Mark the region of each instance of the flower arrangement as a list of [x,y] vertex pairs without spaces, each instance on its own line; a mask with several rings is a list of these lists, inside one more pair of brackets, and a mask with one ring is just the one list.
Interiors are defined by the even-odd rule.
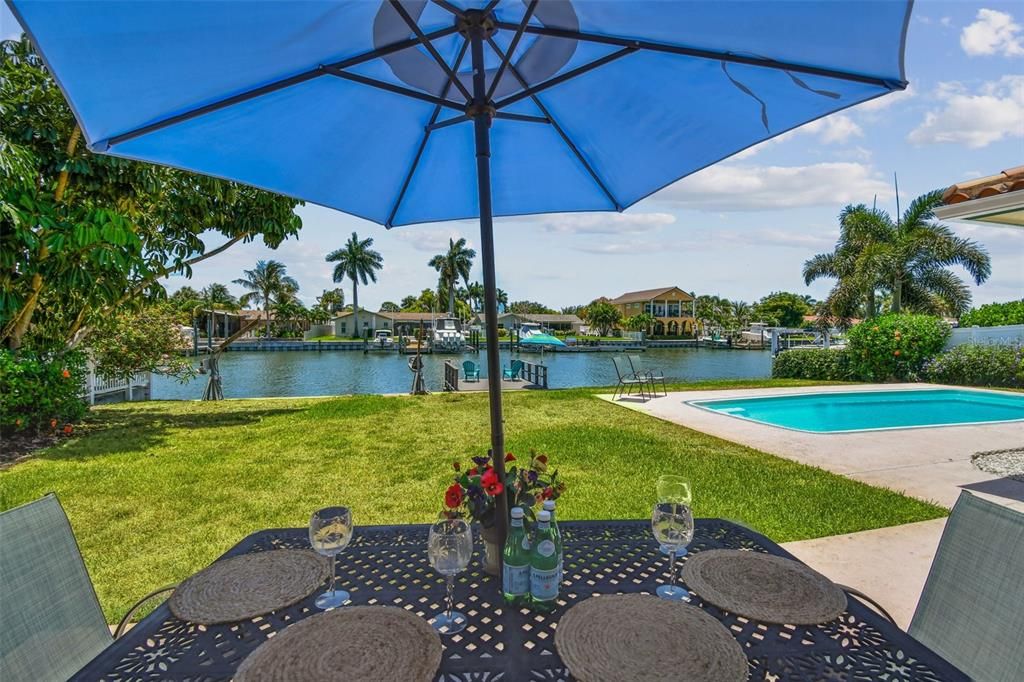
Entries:
[[549,457],[531,450],[529,460],[522,463],[510,452],[505,455],[506,472],[504,481],[500,480],[490,463],[490,456],[471,457],[473,466],[464,471],[460,462],[456,461],[452,464],[455,473],[453,482],[445,491],[442,515],[448,518],[470,518],[485,527],[494,526],[495,497],[505,491],[508,495],[508,508],[518,506],[523,508],[528,521],[532,523],[538,510],[545,500],[555,500],[565,491],[566,486],[559,478],[557,469],[550,469]]

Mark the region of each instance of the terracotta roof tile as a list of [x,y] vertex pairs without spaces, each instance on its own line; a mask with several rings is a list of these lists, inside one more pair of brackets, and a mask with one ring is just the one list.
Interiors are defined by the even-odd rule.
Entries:
[[1024,165],[1005,170],[1000,174],[954,184],[943,193],[943,203],[948,206],[970,200],[988,197],[1024,189]]

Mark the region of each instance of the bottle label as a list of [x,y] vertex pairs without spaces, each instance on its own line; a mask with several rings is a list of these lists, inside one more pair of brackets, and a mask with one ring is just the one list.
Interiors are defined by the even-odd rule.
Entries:
[[553,555],[556,549],[553,540],[545,539],[538,544],[537,551],[542,557],[549,557]]
[[506,562],[503,567],[503,593],[519,596],[529,593],[530,589],[530,565],[516,566],[511,566]]
[[559,585],[558,578],[558,569],[556,568],[544,569],[531,568],[530,575],[530,589],[532,597],[536,600],[541,601],[549,601],[557,598]]

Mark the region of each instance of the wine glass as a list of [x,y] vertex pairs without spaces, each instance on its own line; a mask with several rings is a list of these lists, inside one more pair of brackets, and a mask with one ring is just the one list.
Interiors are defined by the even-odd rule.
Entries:
[[[689,480],[683,477],[674,475],[663,475],[658,478],[656,486],[657,494],[656,502],[671,502],[688,506],[692,505],[692,486]],[[685,545],[677,548],[677,556],[684,556],[687,552]],[[668,554],[669,550],[666,545],[661,545],[660,550],[663,554]]]
[[432,567],[446,578],[446,606],[445,611],[434,616],[431,620],[432,627],[440,633],[448,635],[460,632],[465,628],[468,620],[464,614],[454,611],[454,576],[466,569],[472,554],[473,546],[471,526],[463,519],[443,519],[433,524],[429,530],[428,541],[428,558]]
[[312,548],[320,554],[332,558],[332,573],[331,588],[316,598],[315,605],[321,609],[331,609],[342,605],[349,600],[350,595],[346,590],[337,590],[337,555],[350,543],[354,530],[351,510],[346,507],[327,507],[314,512],[310,520],[309,529],[309,538]]
[[689,592],[685,588],[676,585],[676,574],[675,565],[678,548],[684,548],[692,541],[694,533],[694,520],[689,506],[673,502],[657,502],[654,507],[652,515],[652,528],[655,539],[668,550],[669,562],[669,584],[659,586],[656,591],[659,597],[669,600],[689,600]]

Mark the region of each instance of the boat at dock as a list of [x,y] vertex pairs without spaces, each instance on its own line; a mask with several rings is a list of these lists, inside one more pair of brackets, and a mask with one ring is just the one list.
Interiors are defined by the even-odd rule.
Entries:
[[443,353],[459,353],[465,351],[466,341],[460,320],[453,316],[443,316],[436,318],[433,322],[433,328],[432,351]]

